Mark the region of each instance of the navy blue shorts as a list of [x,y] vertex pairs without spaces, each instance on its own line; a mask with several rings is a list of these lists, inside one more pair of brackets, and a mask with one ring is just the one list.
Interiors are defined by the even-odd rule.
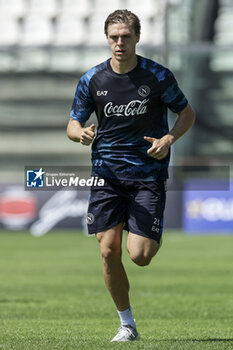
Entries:
[[165,206],[166,194],[164,181],[142,182],[144,181],[135,182],[131,181],[105,180],[105,185],[103,188],[99,187],[93,187],[90,194],[87,218],[88,234],[94,234],[111,228],[124,221],[124,229],[133,233],[156,240],[159,244],[163,229],[163,215]]

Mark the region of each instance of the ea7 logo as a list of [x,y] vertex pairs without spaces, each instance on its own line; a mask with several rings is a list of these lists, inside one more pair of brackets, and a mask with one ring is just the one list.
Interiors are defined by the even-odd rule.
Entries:
[[108,93],[108,91],[97,91],[97,96],[106,96]]

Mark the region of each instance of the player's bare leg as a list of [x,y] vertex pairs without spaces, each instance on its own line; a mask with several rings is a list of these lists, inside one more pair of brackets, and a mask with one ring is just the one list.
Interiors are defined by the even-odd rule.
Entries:
[[130,305],[129,302],[129,282],[124,268],[121,260],[122,252],[122,233],[123,223],[121,223],[116,226],[106,231],[100,232],[96,234],[98,240],[100,245],[101,253],[103,264],[103,269],[104,279],[107,287],[111,295],[116,306],[118,311],[122,311],[128,309]]
[[127,248],[130,255],[130,257],[136,264],[140,266],[144,266],[148,265],[159,249],[160,245],[158,242],[149,238],[138,235],[131,232],[129,232],[127,242]]
[[127,276],[121,260],[122,252],[121,243],[122,245],[122,233],[123,223],[121,223],[116,226],[106,231],[97,233],[96,235],[100,245],[103,264],[103,270],[105,282],[115,304],[121,321],[121,325],[116,336],[110,341],[114,342],[131,341],[138,340],[139,336],[129,303],[129,284]]

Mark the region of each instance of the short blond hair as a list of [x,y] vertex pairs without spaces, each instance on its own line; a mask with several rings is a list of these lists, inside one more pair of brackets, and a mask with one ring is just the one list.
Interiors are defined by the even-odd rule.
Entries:
[[119,22],[122,23],[128,24],[134,28],[135,32],[136,35],[140,35],[141,27],[140,21],[137,15],[136,15],[130,11],[125,9],[126,10],[117,10],[112,13],[110,13],[105,22],[104,29],[106,36],[108,35],[108,27],[109,25],[119,23]]

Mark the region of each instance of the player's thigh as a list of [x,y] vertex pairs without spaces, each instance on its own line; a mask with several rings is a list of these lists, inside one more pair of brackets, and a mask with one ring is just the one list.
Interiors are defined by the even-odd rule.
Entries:
[[159,249],[160,245],[156,240],[136,234],[129,232],[127,242],[127,248],[129,253],[132,260],[143,259],[150,261],[155,254],[156,254]]
[[122,222],[118,224],[109,229],[102,231],[96,233],[96,237],[99,242],[101,251],[101,254],[103,258],[108,258],[117,254],[117,255],[121,255],[122,247],[121,249],[122,242],[123,222]]

